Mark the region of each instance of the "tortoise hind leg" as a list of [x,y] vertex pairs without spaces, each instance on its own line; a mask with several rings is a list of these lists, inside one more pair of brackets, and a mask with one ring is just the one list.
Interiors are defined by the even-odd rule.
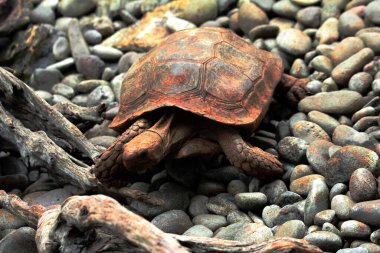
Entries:
[[108,179],[113,175],[123,166],[122,159],[123,150],[123,146],[134,138],[142,133],[152,125],[148,120],[144,119],[139,119],[128,128],[122,135],[118,137],[110,147],[108,147],[98,159],[94,166],[94,170],[97,177],[100,181],[104,181]]
[[259,178],[268,178],[277,177],[283,174],[282,163],[277,160],[276,156],[268,153],[257,147],[253,147],[244,141],[238,131],[232,128],[220,126],[221,127],[215,128],[216,137],[219,143],[231,164],[241,169],[249,175],[255,176]]

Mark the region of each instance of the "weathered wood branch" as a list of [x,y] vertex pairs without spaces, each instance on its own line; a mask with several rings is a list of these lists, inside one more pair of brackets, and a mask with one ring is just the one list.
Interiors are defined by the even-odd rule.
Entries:
[[46,208],[36,205],[30,207],[15,195],[7,195],[4,191],[0,191],[0,205],[24,220],[32,226],[36,228],[36,220],[38,220],[36,239],[38,249],[40,253],[67,252],[76,253],[82,252],[84,248],[93,250],[87,252],[104,252],[103,249],[114,250],[111,252],[151,252],[156,253],[171,252],[182,253],[186,252],[207,253],[213,252],[226,253],[252,253],[287,252],[318,253],[323,251],[303,240],[291,238],[279,238],[258,244],[254,244],[210,238],[184,236],[164,233],[149,222],[143,218],[126,209],[116,201],[103,195],[83,196],[74,196],[67,199],[61,206],[57,205]]
[[61,114],[40,97],[34,93],[31,88],[12,74],[4,69],[0,68],[0,94],[0,100],[3,104],[4,108],[16,118],[21,121],[23,125],[32,131],[36,131],[43,130],[55,143],[67,143],[73,148],[82,152],[87,156],[94,161],[100,154],[96,147],[80,132],[78,128],[69,121]]
[[75,164],[75,159],[72,159],[63,149],[58,146],[48,137],[44,131],[37,131],[35,132],[23,126],[21,122],[6,111],[1,102],[0,103],[0,135],[7,139],[16,145],[25,163],[31,167],[44,167],[49,169],[49,173],[53,175],[58,182],[69,183],[79,187],[87,191],[95,189],[99,187],[98,181],[93,174],[90,173],[90,166],[83,166]]
[[52,107],[54,108],[72,122],[85,122],[89,121],[90,122],[100,123],[104,120],[101,116],[101,115],[105,110],[106,108],[104,103],[102,103],[96,106],[90,107],[85,107],[79,106],[71,102],[67,101],[63,102],[59,102]]

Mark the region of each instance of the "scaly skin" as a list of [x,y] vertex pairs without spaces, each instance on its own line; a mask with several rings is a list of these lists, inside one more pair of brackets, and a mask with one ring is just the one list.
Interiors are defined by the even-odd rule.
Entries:
[[132,140],[133,138],[142,133],[152,125],[145,119],[139,119],[128,128],[122,135],[118,137],[112,145],[101,155],[96,163],[94,168],[96,176],[99,180],[103,182],[108,179],[112,177],[122,170],[123,164],[122,157],[124,144],[125,144]]
[[216,129],[217,139],[231,164],[238,168],[242,170],[247,174],[261,178],[266,179],[279,176],[283,174],[283,171],[281,162],[277,160],[277,157],[269,153],[268,153],[257,147],[253,147],[244,141],[238,131],[232,128],[226,127],[221,127]]

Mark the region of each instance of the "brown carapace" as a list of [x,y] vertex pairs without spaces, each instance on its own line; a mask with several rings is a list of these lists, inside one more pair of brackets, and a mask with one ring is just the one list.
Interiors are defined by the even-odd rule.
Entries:
[[[281,175],[282,166],[275,156],[245,142],[240,133],[242,131],[249,134],[255,130],[268,109],[274,91],[279,81],[288,91],[288,97],[293,101],[306,96],[305,79],[297,79],[283,74],[282,60],[275,54],[255,48],[251,44],[229,30],[221,28],[195,28],[174,33],[136,62],[129,70],[123,82],[118,113],[110,125],[113,128],[120,129],[130,126],[101,156],[95,166],[97,177],[104,182],[111,182],[124,172],[142,172],[153,167],[169,154],[209,154],[211,150],[222,150],[231,163],[248,174],[263,178]],[[200,135],[202,145],[199,145]],[[218,144],[221,149],[215,148]]]

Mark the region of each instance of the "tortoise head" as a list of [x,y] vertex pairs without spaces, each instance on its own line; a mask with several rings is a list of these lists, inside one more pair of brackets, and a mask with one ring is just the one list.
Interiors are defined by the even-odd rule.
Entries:
[[142,173],[149,169],[153,168],[164,157],[165,153],[163,146],[163,141],[160,135],[154,131],[149,129],[137,136],[129,142],[123,146],[123,164],[126,170],[131,172]]

